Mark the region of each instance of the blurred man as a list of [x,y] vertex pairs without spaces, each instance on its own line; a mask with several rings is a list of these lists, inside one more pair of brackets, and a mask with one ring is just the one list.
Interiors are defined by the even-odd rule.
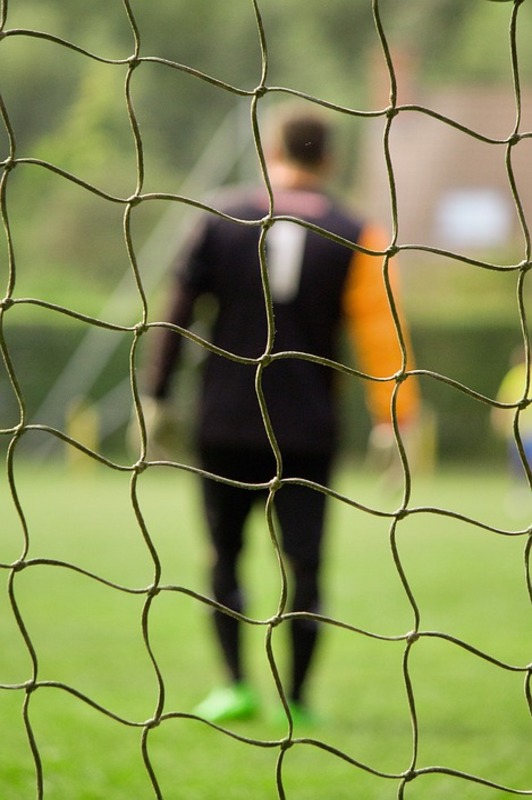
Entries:
[[[203,385],[198,411],[197,445],[203,469],[217,476],[248,483],[268,483],[278,472],[256,391],[263,395],[273,434],[283,459],[278,477],[300,477],[328,487],[338,437],[336,385],[340,374],[335,369],[292,355],[266,364],[256,388],[258,361],[267,349],[268,330],[259,251],[260,222],[270,214],[266,187],[242,188],[224,191],[213,205],[236,222],[213,213],[204,215],[187,250],[179,255],[175,288],[166,320],[187,329],[191,324],[197,299],[207,294],[217,301],[210,342],[224,351],[253,361],[242,363],[209,351],[203,367]],[[373,376],[390,377],[401,369],[401,352],[382,277],[382,257],[369,256],[293,221],[275,220],[267,232],[265,253],[274,317],[273,353],[293,351],[339,360],[339,334],[345,324],[356,348],[359,368]],[[274,200],[273,213],[307,221],[353,245],[383,250],[387,247],[378,231],[346,211],[327,193],[326,185],[332,169],[332,133],[320,112],[306,108],[280,113],[265,139],[265,151]],[[294,611],[319,613],[321,605],[320,574],[326,494],[296,485],[284,485],[275,493],[275,510],[292,586],[291,606]],[[265,494],[204,477],[203,492],[206,518],[214,553],[211,578],[214,599],[229,610],[244,613],[244,602],[237,569],[247,520],[254,503]],[[252,716],[258,710],[258,699],[247,679],[240,646],[240,622],[231,614],[215,612],[215,627],[229,678],[228,685],[211,693],[195,712],[213,722]],[[318,623],[307,618],[291,621],[292,666],[287,695],[292,715],[303,717],[308,713],[304,692],[318,637]],[[172,374],[180,357],[182,335],[166,329],[160,339],[149,393],[161,403],[169,397]],[[391,428],[390,404],[394,380],[386,382],[366,381],[368,401],[375,424]],[[417,386],[410,376],[400,386],[398,412],[400,423],[413,422],[418,412]]]

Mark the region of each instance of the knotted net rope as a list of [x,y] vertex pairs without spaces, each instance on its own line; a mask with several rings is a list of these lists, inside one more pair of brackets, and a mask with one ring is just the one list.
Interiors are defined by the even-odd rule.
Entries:
[[[500,537],[521,537],[526,588],[532,601],[532,581],[530,569],[531,529],[505,530],[449,509],[412,504],[412,473],[395,413],[399,385],[413,374],[444,384],[483,405],[514,409],[514,437],[530,484],[532,479],[520,434],[519,417],[529,405],[530,355],[525,290],[531,263],[530,234],[513,165],[515,151],[532,133],[521,129],[521,92],[517,45],[519,10],[523,0],[514,0],[509,32],[516,113],[514,131],[505,139],[491,138],[423,105],[398,102],[396,69],[377,0],[372,0],[373,20],[390,82],[389,104],[370,112],[335,104],[288,87],[269,84],[268,42],[261,13],[262,0],[250,0],[255,18],[262,65],[259,86],[249,91],[183,64],[165,58],[142,54],[142,35],[130,0],[122,0],[135,45],[129,57],[111,60],[45,31],[9,27],[8,1],[0,3],[0,45],[14,37],[32,37],[56,46],[59,59],[65,48],[111,68],[119,66],[126,70],[124,96],[136,154],[136,186],[132,196],[113,195],[55,163],[18,152],[17,138],[6,103],[0,98],[0,112],[9,150],[1,159],[0,204],[8,265],[4,296],[0,306],[0,345],[9,383],[19,411],[16,423],[0,430],[6,449],[5,474],[20,531],[21,551],[16,561],[0,564],[7,578],[8,608],[29,657],[31,675],[16,682],[0,683],[0,692],[16,693],[21,699],[21,713],[34,768],[36,797],[45,797],[46,775],[41,754],[42,745],[31,714],[37,695],[51,687],[102,714],[115,724],[139,730],[141,757],[155,798],[164,798],[162,782],[149,748],[153,731],[178,719],[198,722],[190,712],[166,707],[166,679],[151,638],[151,618],[160,598],[177,593],[191,598],[202,606],[234,615],[247,625],[264,628],[266,657],[288,724],[287,735],[271,740],[248,737],[242,732],[203,722],[225,736],[253,747],[278,751],[275,784],[279,798],[290,797],[283,778],[286,756],[295,746],[322,749],[353,768],[353,787],[360,770],[395,784],[398,798],[408,797],[409,788],[426,775],[443,775],[456,780],[456,793],[464,792],[464,782],[513,795],[532,795],[532,788],[515,788],[443,765],[419,765],[420,730],[411,664],[413,654],[421,641],[434,638],[448,643],[501,670],[522,675],[525,702],[532,713],[531,664],[512,664],[443,631],[422,629],[422,614],[397,542],[402,525],[419,515],[442,517]],[[254,360],[219,350],[197,332],[175,328],[177,333],[224,358],[256,367],[257,398],[277,463],[277,473],[268,484],[254,487],[269,492],[264,512],[282,583],[276,612],[264,620],[237,614],[184,584],[164,584],[161,557],[144,515],[138,487],[145,473],[164,468],[202,475],[202,471],[191,464],[149,459],[147,433],[138,379],[139,347],[148,331],[170,325],[153,318],[132,232],[132,221],[139,208],[161,200],[220,215],[216,208],[193,197],[166,192],[145,192],[145,144],[134,105],[135,78],[150,64],[182,72],[223,92],[249,101],[249,125],[263,180],[271,199],[269,213],[262,219],[245,223],[260,227],[260,263],[268,321],[268,336],[263,356]],[[322,360],[308,353],[274,352],[274,321],[265,256],[266,232],[276,219],[293,219],[276,215],[263,152],[258,113],[265,98],[277,95],[297,97],[353,118],[384,120],[382,150],[387,172],[393,229],[387,248],[381,252],[383,277],[404,363],[398,374],[382,379],[394,383],[391,417],[402,469],[402,497],[393,512],[371,507],[348,495],[295,478],[283,478],[281,458],[262,391],[262,375],[273,361],[290,357],[309,359],[364,382],[378,379],[345,364]],[[479,269],[515,273],[520,326],[526,358],[527,379],[522,398],[513,405],[502,404],[443,374],[424,369],[407,370],[405,340],[388,275],[389,259],[404,251],[429,252]],[[385,772],[318,737],[296,737],[272,642],[274,631],[282,623],[297,616],[308,618],[354,635],[402,646],[402,673],[411,723],[411,756],[400,772]],[[516,207],[524,245],[521,263],[503,266],[428,245],[401,243],[399,236],[399,208],[390,139],[397,120],[408,115],[424,115],[495,148],[505,148],[508,185]],[[124,241],[141,308],[138,319],[131,326],[79,313],[67,306],[17,294],[18,268],[10,221],[9,186],[14,173],[29,169],[44,170],[122,210]],[[415,622],[410,630],[387,636],[326,615],[287,611],[288,582],[278,543],[273,512],[275,493],[290,482],[304,484],[359,512],[388,521],[390,554]],[[71,318],[86,326],[130,337],[130,393],[140,432],[139,457],[134,463],[119,463],[90,448],[61,428],[29,420],[25,395],[3,326],[14,308],[27,305]],[[41,566],[64,571],[142,600],[142,639],[158,686],[156,707],[148,720],[128,719],[112,711],[72,684],[40,678],[39,652],[26,621],[17,590],[20,575]],[[31,556],[32,532],[19,490],[15,464],[18,447],[32,431],[61,441],[108,469],[130,475],[130,504],[153,567],[153,579],[149,586],[137,587],[120,584],[65,560]],[[323,235],[338,240],[331,232],[306,224]]]

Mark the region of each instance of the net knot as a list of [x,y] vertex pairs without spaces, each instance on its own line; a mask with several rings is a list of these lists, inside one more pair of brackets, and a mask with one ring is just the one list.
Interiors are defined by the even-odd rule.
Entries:
[[142,321],[137,323],[134,327],[134,331],[137,336],[140,336],[147,332],[148,328],[148,326],[144,321],[143,323]]
[[280,747],[281,751],[286,751],[292,747],[294,743],[292,739],[289,737],[287,737],[280,741]]
[[17,164],[17,163],[13,156],[10,155],[4,160],[2,165],[3,165],[4,170],[7,172],[13,169]]
[[260,98],[266,95],[266,94],[268,90],[266,86],[262,85],[260,85],[255,89],[253,93],[256,98]]
[[415,631],[411,631],[406,635],[406,639],[407,643],[411,645],[416,643],[419,640],[420,636],[419,632],[414,630]]
[[12,307],[14,305],[14,301],[12,298],[6,297],[0,303],[0,309],[5,311]]
[[127,62],[131,70],[132,70],[138,67],[141,62],[141,58],[136,53],[132,55],[127,59]]
[[399,111],[396,106],[389,106],[386,110],[386,116],[388,119],[392,119],[396,116],[398,115]]
[[281,482],[280,478],[276,475],[270,481],[268,485],[269,487],[270,492],[277,492],[281,487]]
[[387,249],[387,253],[389,258],[392,258],[398,254],[400,250],[400,247],[396,244],[391,244]]
[[398,384],[403,383],[408,377],[408,373],[403,370],[399,370],[394,376],[395,382]]

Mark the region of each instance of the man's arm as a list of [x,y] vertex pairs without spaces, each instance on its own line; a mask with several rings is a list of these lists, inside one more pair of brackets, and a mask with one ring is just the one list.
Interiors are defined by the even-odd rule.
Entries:
[[[169,394],[173,375],[181,354],[183,342],[183,336],[167,327],[160,329],[150,365],[148,383],[148,394],[159,400],[166,399]],[[165,317],[166,321],[182,328],[188,328],[192,319],[194,305],[196,297],[194,293],[183,286],[182,282],[176,277],[171,304]]]
[[[174,404],[167,402],[170,391],[172,379],[180,357],[184,337],[180,333],[165,327],[158,330],[158,335],[154,346],[151,351],[145,377],[143,395],[141,399],[142,412],[148,438],[146,456],[150,459],[172,460],[181,455],[183,443],[183,433],[181,424]],[[175,288],[165,321],[187,329],[191,321],[195,298],[193,293],[183,288],[180,282],[176,279]],[[140,445],[140,434],[136,410],[127,429],[127,441],[132,452],[138,452]]]
[[[395,323],[390,306],[382,272],[382,257],[359,252],[354,254],[345,294],[344,310],[346,315],[349,335],[361,370],[370,375],[383,378],[392,376],[402,369],[402,354]],[[374,424],[391,424],[391,399],[395,384],[394,380],[380,382],[371,380],[367,382],[366,393],[368,405]],[[401,384],[397,399],[397,417],[400,424],[413,421],[418,417],[420,404],[418,383],[415,377],[410,376]],[[396,270],[393,260],[389,263],[389,273],[394,302],[400,321],[402,334],[407,351],[407,369],[414,368],[409,333],[401,309]],[[382,251],[387,247],[382,232],[377,228],[367,226],[358,244],[368,249]]]

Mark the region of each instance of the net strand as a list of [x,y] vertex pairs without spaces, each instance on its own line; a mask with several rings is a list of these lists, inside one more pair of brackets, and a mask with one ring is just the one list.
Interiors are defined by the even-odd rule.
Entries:
[[[397,403],[402,382],[412,376],[439,382],[477,402],[496,408],[514,408],[514,437],[530,486],[532,482],[520,431],[520,417],[530,401],[530,345],[524,292],[531,262],[531,239],[513,162],[517,146],[532,133],[522,130],[522,98],[517,48],[518,12],[524,0],[514,0],[509,32],[516,117],[513,131],[504,139],[490,137],[425,106],[399,103],[396,71],[378,0],[371,2],[374,23],[389,80],[389,106],[365,112],[287,87],[268,85],[268,38],[258,0],[251,0],[261,57],[261,78],[256,88],[249,91],[189,66],[157,56],[142,56],[142,31],[129,1],[122,1],[134,44],[129,58],[109,59],[54,34],[25,28],[7,29],[8,2],[0,2],[0,44],[10,38],[36,38],[112,68],[125,68],[124,97],[136,160],[134,193],[128,197],[115,196],[55,163],[32,157],[17,158],[17,139],[4,101],[0,96],[0,115],[7,138],[9,154],[1,163],[0,211],[8,258],[6,293],[0,307],[0,348],[9,384],[18,408],[18,422],[0,431],[7,441],[6,472],[11,500],[21,532],[21,553],[15,562],[0,564],[6,575],[9,608],[30,662],[30,679],[0,684],[0,691],[22,692],[21,714],[34,767],[36,797],[41,800],[46,793],[41,741],[31,720],[34,694],[48,690],[64,693],[120,725],[140,729],[140,755],[155,798],[164,800],[161,778],[150,750],[152,731],[175,720],[199,721],[225,737],[254,747],[279,749],[274,778],[278,798],[291,800],[286,785],[288,755],[295,746],[321,750],[366,773],[397,784],[397,798],[406,798],[410,784],[426,775],[442,775],[512,795],[532,796],[532,790],[517,789],[444,765],[418,766],[421,736],[416,699],[416,687],[411,662],[420,641],[440,640],[503,671],[524,675],[524,699],[532,716],[531,664],[515,665],[448,633],[422,629],[422,612],[403,560],[398,535],[405,520],[418,515],[441,517],[499,537],[524,537],[524,569],[527,592],[532,603],[532,529],[506,530],[445,507],[411,505],[412,473],[398,422]],[[202,335],[159,321],[151,321],[146,281],[139,266],[132,233],[133,218],[141,204],[169,202],[260,228],[259,257],[268,331],[263,356],[254,360],[215,347]],[[394,382],[390,412],[403,478],[401,505],[394,511],[373,508],[350,496],[302,479],[284,477],[282,460],[262,388],[263,375],[273,362],[289,357],[309,360],[363,381]],[[229,480],[184,463],[150,459],[147,427],[138,382],[139,346],[148,330],[168,328],[209,352],[255,368],[257,400],[276,463],[275,475],[267,484],[250,484]],[[379,379],[347,365],[299,352],[274,352],[275,321],[266,260],[265,239],[268,229],[279,220],[291,221],[359,251],[382,257],[382,277],[403,361],[399,373]],[[415,249],[489,271],[517,273],[517,310],[526,357],[527,375],[521,399],[513,404],[503,404],[446,375],[425,369],[407,370],[406,342],[389,276],[390,258]],[[294,217],[277,215],[263,148],[259,114],[264,96],[278,94],[305,100],[349,117],[384,120],[382,150],[388,183],[392,234],[387,250],[371,251]],[[402,648],[402,674],[411,729],[410,759],[406,770],[384,771],[323,740],[297,736],[273,644],[278,627],[298,618]],[[17,268],[8,210],[8,185],[14,170],[43,169],[109,203],[123,205],[123,237],[139,302],[140,318],[131,326],[77,312],[63,305],[31,297],[16,297]],[[159,469],[190,473],[255,491],[267,490],[265,517],[272,550],[278,563],[280,586],[276,612],[262,620],[236,612],[185,585],[162,583],[162,559],[145,517],[138,486],[146,473]],[[429,245],[400,243],[400,213],[390,136],[399,116],[414,114],[425,115],[483,143],[505,148],[505,169],[525,245],[522,263],[505,267]],[[184,73],[223,92],[246,99],[251,104],[249,121],[255,153],[270,203],[267,217],[253,221],[233,219],[208,203],[178,193],[144,192],[144,139],[134,106],[135,79],[146,63]],[[14,308],[34,305],[51,314],[63,315],[91,328],[132,336],[129,357],[130,392],[140,435],[139,460],[133,464],[115,462],[57,427],[28,421],[24,394],[4,331],[4,319]],[[288,577],[275,525],[274,506],[276,492],[294,483],[325,493],[330,499],[388,522],[390,554],[413,618],[413,629],[390,636],[323,614],[287,611]],[[155,709],[149,720],[128,719],[66,682],[40,679],[39,654],[16,591],[20,575],[45,567],[62,571],[119,592],[143,598],[140,632],[156,683]],[[151,585],[139,587],[120,584],[70,562],[53,558],[30,558],[32,535],[19,494],[15,463],[19,442],[31,432],[55,438],[110,470],[130,474],[130,502],[137,528],[154,570]],[[167,700],[164,672],[151,641],[152,621],[160,597],[175,594],[189,597],[205,608],[227,614],[247,625],[264,628],[266,660],[287,722],[286,736],[273,740],[253,738],[179,710],[165,711]]]

